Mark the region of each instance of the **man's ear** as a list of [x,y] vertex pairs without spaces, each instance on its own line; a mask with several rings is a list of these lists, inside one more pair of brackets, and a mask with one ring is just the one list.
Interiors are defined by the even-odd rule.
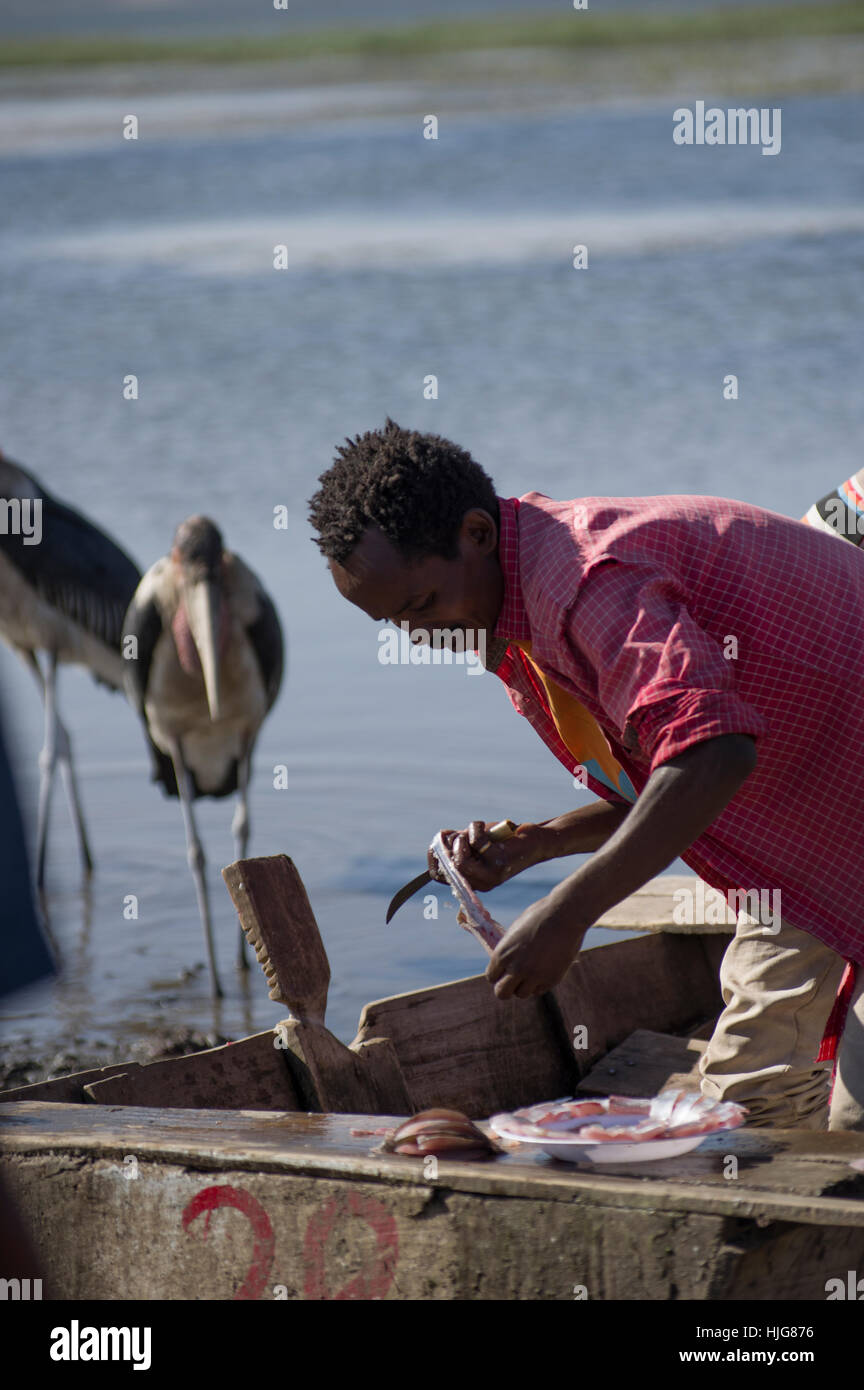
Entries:
[[464,514],[460,530],[460,539],[465,541],[482,555],[493,553],[497,547],[498,535],[495,520],[484,508],[473,508]]

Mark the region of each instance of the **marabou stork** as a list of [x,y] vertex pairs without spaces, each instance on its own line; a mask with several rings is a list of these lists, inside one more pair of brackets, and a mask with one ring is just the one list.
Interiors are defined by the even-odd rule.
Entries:
[[[115,690],[123,689],[124,677],[120,643],[124,614],[142,574],[127,554],[97,526],[47,492],[33,475],[0,454],[0,557],[0,635],[21,656],[37,680],[45,706],[45,743],[41,754],[37,838],[37,882],[41,889],[44,883],[49,808],[55,770],[60,768],[76,831],[85,875],[92,871],[92,857],[83,818],[69,735],[58,714],[56,689],[58,663],[86,665],[96,680]],[[37,653],[45,652],[44,672]]]
[[[153,761],[153,780],[161,783],[166,795],[179,796],[184,820],[189,865],[193,874],[205,935],[214,997],[222,996],[216,967],[203,852],[191,804],[199,796],[223,797],[238,791],[238,802],[232,825],[237,859],[246,858],[249,835],[247,796],[253,747],[262,722],[278,696],[283,672],[283,637],[275,607],[255,575],[238,556],[224,549],[220,529],[208,518],[193,515],[178,526],[170,554],[157,561],[143,577],[130,604],[124,624],[124,636],[137,638],[137,658],[125,662],[127,694],[142,718]],[[238,967],[248,969],[241,930]]]

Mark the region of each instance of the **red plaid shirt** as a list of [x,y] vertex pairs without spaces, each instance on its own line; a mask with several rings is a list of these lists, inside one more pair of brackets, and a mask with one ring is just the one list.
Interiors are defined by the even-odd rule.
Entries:
[[[864,858],[864,721],[864,552],[789,518],[739,502],[709,497],[587,498],[559,502],[533,492],[520,499],[500,499],[500,561],[507,586],[486,663],[505,683],[512,702],[572,773],[575,760],[555,728],[542,688],[514,641],[530,640],[532,658],[548,678],[580,701],[598,722],[638,794],[655,768],[702,740],[733,732],[756,736],[758,765],[714,823],[681,857],[709,885],[720,890],[779,891],[781,917],[855,962],[864,963],[864,911],[858,906],[860,864]],[[607,800],[623,801],[611,788],[589,776],[588,786]]]

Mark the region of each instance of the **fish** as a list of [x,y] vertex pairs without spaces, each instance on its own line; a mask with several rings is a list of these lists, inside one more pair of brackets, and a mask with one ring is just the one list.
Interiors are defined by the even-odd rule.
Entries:
[[481,902],[475,891],[456,867],[439,831],[433,839],[430,848],[442,870],[459,905],[457,923],[475,937],[492,954],[506,933],[506,929],[494,919]]
[[[591,1100],[549,1102],[492,1117],[493,1129],[499,1123],[516,1137],[539,1139],[561,1136],[573,1131],[578,1138],[590,1142],[643,1142],[653,1139],[671,1139],[735,1128],[743,1124],[748,1113],[745,1107],[733,1102],[716,1102],[692,1091],[670,1088],[651,1098],[633,1098],[614,1095]],[[600,1123],[601,1116],[621,1117],[621,1123]]]
[[384,1141],[376,1152],[393,1153],[416,1157],[441,1154],[450,1157],[476,1160],[493,1158],[502,1150],[463,1113],[449,1109],[433,1108],[420,1112],[386,1134]]

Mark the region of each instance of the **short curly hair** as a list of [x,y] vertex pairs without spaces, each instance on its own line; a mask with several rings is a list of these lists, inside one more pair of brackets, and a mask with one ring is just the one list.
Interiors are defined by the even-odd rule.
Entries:
[[453,560],[458,553],[458,535],[464,513],[473,508],[483,508],[498,522],[497,500],[493,481],[469,453],[441,436],[403,429],[388,417],[382,430],[365,433],[337,448],[337,456],[331,468],[319,477],[320,489],[310,501],[310,522],[320,535],[313,538],[327,558],[340,564],[346,561],[369,526],[377,527],[408,562],[434,555]]

